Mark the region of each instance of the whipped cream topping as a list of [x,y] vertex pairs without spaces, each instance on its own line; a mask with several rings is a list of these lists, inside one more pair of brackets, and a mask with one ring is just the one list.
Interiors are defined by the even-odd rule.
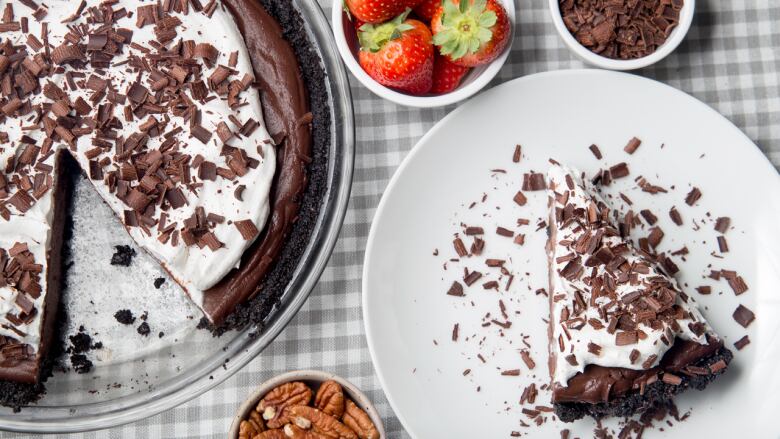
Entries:
[[[26,24],[0,34],[0,43],[7,41],[32,60],[45,54],[52,59],[36,77],[41,87],[22,96],[23,107],[0,120],[0,164],[5,165],[9,157],[18,157],[31,142],[42,150],[37,162],[53,167],[55,154],[43,155],[65,148],[75,157],[103,199],[119,217],[134,240],[162,264],[198,306],[202,305],[203,292],[218,283],[228,272],[239,265],[244,251],[254,242],[266,223],[270,208],[269,195],[276,167],[275,147],[264,126],[261,105],[248,52],[233,17],[218,0],[211,2],[201,10],[171,8],[141,0],[120,0],[108,3],[90,0],[80,9],[79,2],[52,0],[34,9],[22,4],[12,4],[13,22]],[[3,204],[11,219],[0,219],[0,248],[19,242],[27,244],[37,261],[45,261],[50,244],[50,227],[53,209],[52,190],[32,199],[32,206],[21,210],[7,201],[20,188],[11,183]],[[34,347],[38,344],[44,295],[40,295],[37,317],[24,328],[24,341]],[[0,313],[14,308],[15,291],[0,290]],[[47,91],[48,84],[64,93],[62,109]],[[160,67],[148,58],[167,59],[173,52],[186,54]],[[60,46],[70,46],[83,57],[72,63]],[[62,118],[75,122],[72,140],[63,128]],[[40,284],[46,292],[45,262]],[[46,126],[47,119],[57,124],[57,132]],[[112,118],[111,127],[94,127]],[[0,335],[20,336],[4,332],[0,315]],[[109,7],[114,18],[103,22]],[[92,35],[106,35],[105,26],[111,29],[104,40]],[[126,38],[121,44],[113,44],[116,36]],[[49,45],[30,43],[31,38]],[[102,55],[118,47],[109,57]]]
[[553,165],[548,172],[551,218],[555,242],[550,244],[551,278],[551,307],[552,329],[551,352],[554,356],[553,381],[565,386],[570,379],[590,364],[639,370],[645,370],[656,366],[673,344],[675,337],[707,345],[707,336],[717,337],[700,312],[694,300],[683,293],[675,280],[667,275],[652,255],[635,247],[629,239],[624,239],[613,222],[613,213],[598,192],[588,190],[579,173],[559,165]]
[[[32,196],[33,205],[23,213],[12,204],[6,204],[7,211],[10,215],[9,221],[0,217],[0,249],[6,252],[17,244],[24,244],[33,256],[36,264],[41,264],[38,283],[43,291],[37,299],[26,294],[36,311],[32,318],[21,323],[9,321],[8,315],[18,316],[21,308],[16,304],[18,295],[23,293],[13,286],[7,285],[0,287],[0,336],[13,338],[22,344],[26,344],[36,352],[41,339],[43,313],[47,288],[48,265],[46,263],[51,241],[51,224],[54,212],[53,188],[38,197]],[[7,180],[14,175],[5,175],[3,169],[10,160],[15,160],[20,153],[18,142],[23,134],[21,121],[7,118],[0,123],[0,133],[5,132],[9,137],[9,142],[0,145],[0,173],[4,174]],[[7,192],[9,198],[13,197],[20,189],[14,185],[7,185],[2,191]],[[53,168],[55,164],[55,154],[40,162]],[[44,174],[32,171],[28,165],[23,170],[26,175]],[[55,175],[52,175],[52,186],[56,185]]]

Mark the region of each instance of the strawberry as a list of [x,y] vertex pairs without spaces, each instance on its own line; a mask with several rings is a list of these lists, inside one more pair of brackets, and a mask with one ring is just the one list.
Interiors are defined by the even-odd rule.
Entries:
[[431,94],[442,94],[447,93],[457,88],[463,78],[468,72],[470,68],[452,63],[446,56],[436,55],[434,62],[433,75],[433,84],[430,90]]
[[385,22],[397,16],[407,9],[415,6],[421,0],[344,0],[345,7],[351,15],[363,22],[376,24]]
[[359,19],[353,17],[352,20],[352,22],[356,32],[359,31],[362,26],[366,23]]
[[413,9],[416,15],[422,19],[426,22],[430,23],[437,10],[438,10],[442,3],[442,0],[421,0]]
[[431,89],[434,54],[431,32],[424,23],[406,17],[412,11],[408,9],[391,21],[378,25],[364,24],[358,33],[361,49],[359,53],[359,61],[364,70],[374,79],[381,84],[414,94],[425,94]]
[[497,58],[508,45],[511,32],[510,27],[510,22],[504,7],[495,0],[444,0],[431,22],[431,26],[434,36],[433,40],[435,45],[439,46],[440,53],[447,56],[453,62],[462,66],[472,67],[490,62]]

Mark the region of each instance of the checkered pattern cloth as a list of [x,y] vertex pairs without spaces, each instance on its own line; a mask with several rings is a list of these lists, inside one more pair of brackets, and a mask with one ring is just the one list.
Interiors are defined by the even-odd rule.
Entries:
[[[361,281],[363,254],[374,210],[391,176],[407,153],[424,133],[453,108],[417,109],[401,107],[378,98],[351,76],[357,131],[357,154],[351,201],[339,241],[319,283],[302,309],[276,341],[241,371],[211,391],[172,410],[126,426],[68,437],[101,438],[224,438],[237,407],[256,385],[277,374],[296,369],[319,369],[335,373],[350,380],[367,393],[383,417],[389,438],[408,437],[389,405],[377,379],[366,344],[361,309]],[[780,5],[777,0],[698,0],[691,30],[679,48],[661,63],[635,73],[661,81],[689,93],[713,107],[743,130],[762,150],[776,167],[780,168]],[[585,67],[565,47],[552,25],[546,0],[518,0],[516,33],[510,57],[492,85],[537,72]],[[323,0],[322,7],[329,16],[330,0]],[[1,437],[23,437],[9,434]]]

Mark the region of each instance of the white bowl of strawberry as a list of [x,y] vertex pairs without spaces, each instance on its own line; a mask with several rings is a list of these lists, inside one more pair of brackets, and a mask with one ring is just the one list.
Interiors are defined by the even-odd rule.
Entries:
[[375,94],[398,104],[415,107],[438,107],[458,102],[475,94],[491,81],[505,63],[511,46],[515,11],[514,2],[510,0],[344,0],[344,3],[334,0],[332,23],[337,46],[345,63],[354,76]]

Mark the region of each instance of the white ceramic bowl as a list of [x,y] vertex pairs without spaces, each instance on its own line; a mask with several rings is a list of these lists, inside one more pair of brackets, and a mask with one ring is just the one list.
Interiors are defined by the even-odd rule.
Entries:
[[234,418],[227,436],[228,439],[238,439],[239,428],[241,421],[247,419],[250,413],[257,405],[262,397],[275,387],[288,382],[300,381],[305,383],[316,393],[317,389],[323,382],[331,380],[335,381],[341,385],[346,396],[368,414],[380,434],[381,439],[387,438],[381,418],[369,398],[353,384],[345,379],[335,375],[320,371],[310,370],[302,370],[300,371],[292,371],[275,377],[263,383],[247,397],[238,410]]
[[336,44],[341,56],[351,73],[364,85],[376,95],[401,105],[424,108],[438,107],[456,103],[473,95],[482,89],[494,78],[505,62],[511,49],[515,22],[515,6],[513,0],[499,0],[506,10],[510,22],[511,32],[509,44],[502,54],[491,63],[474,68],[463,79],[458,88],[446,94],[417,96],[397,91],[380,84],[370,77],[359,64],[357,57],[359,45],[353,25],[343,10],[341,1],[334,1],[332,9],[332,23]]
[[649,55],[641,58],[629,60],[622,60],[612,59],[596,54],[578,42],[565,26],[559,9],[559,0],[548,0],[550,12],[556,29],[568,48],[582,60],[594,66],[606,69],[627,71],[646,67],[659,61],[675,50],[685,37],[690,28],[695,8],[695,0],[685,0],[681,10],[678,25],[672,32],[669,37],[656,51]]

